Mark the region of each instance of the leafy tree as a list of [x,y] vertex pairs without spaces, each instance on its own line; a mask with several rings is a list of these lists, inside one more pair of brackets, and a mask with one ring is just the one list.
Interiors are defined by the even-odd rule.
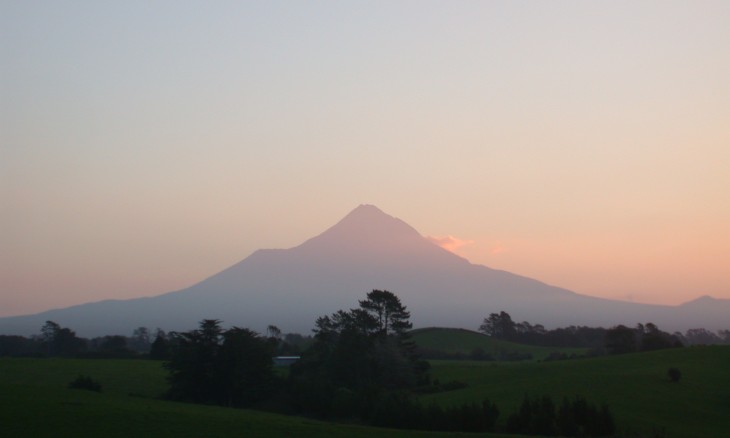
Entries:
[[127,348],[127,340],[124,336],[118,335],[114,335],[112,336],[105,336],[100,346],[100,350],[111,352],[125,352],[129,351]]
[[612,436],[615,432],[615,424],[612,415],[607,406],[603,405],[599,408],[579,396],[572,400],[564,398],[560,406],[556,407],[551,398],[547,396],[533,399],[526,396],[523,401],[518,411],[510,415],[507,420],[507,432],[529,435],[550,436]]
[[394,294],[386,290],[374,290],[367,294],[367,299],[359,301],[361,309],[368,313],[370,317],[363,320],[372,321],[375,332],[382,337],[386,337],[390,335],[403,336],[412,328],[412,324],[409,322],[410,314],[402,304],[399,298]]
[[214,378],[221,391],[217,402],[230,406],[250,406],[255,403],[263,400],[271,393],[275,379],[273,369],[271,345],[254,331],[244,328],[233,327],[223,333],[223,341],[218,352],[218,359]]
[[132,337],[128,340],[128,347],[140,353],[147,353],[151,346],[151,337],[149,329],[145,327],[139,327],[134,329]]
[[331,413],[336,394],[345,394],[342,389],[349,391],[364,404],[368,403],[366,399],[381,390],[393,390],[413,387],[425,380],[428,363],[419,360],[408,337],[407,331],[411,326],[409,313],[398,297],[388,291],[372,290],[364,300],[359,301],[360,307],[346,311],[340,310],[330,315],[320,317],[316,320],[314,342],[302,355],[302,359],[291,367],[290,382],[300,398],[299,404],[301,408],[325,415]]
[[264,399],[270,392],[275,379],[272,361],[273,351],[269,342],[251,330],[235,327],[226,331],[221,328],[219,320],[202,320],[198,330],[181,333],[172,333],[170,360],[164,364],[170,373],[168,380],[170,384],[169,397],[178,400],[202,403],[211,403],[229,406],[249,406]]
[[509,314],[502,310],[500,313],[491,313],[488,318],[484,319],[483,323],[479,328],[479,330],[487,335],[500,339],[512,339],[517,332],[516,325]]
[[693,329],[689,329],[685,334],[685,338],[690,345],[710,345],[717,344],[721,343],[721,338],[714,333],[706,329],[702,328],[697,328]]
[[645,325],[639,324],[637,327],[638,336],[640,340],[640,347],[642,351],[647,351],[677,347],[681,347],[682,343],[680,339],[668,333],[662,331],[653,323],[650,322]]
[[620,354],[633,352],[637,351],[636,331],[623,325],[619,325],[606,331],[605,344],[606,350],[611,354]]
[[42,355],[44,349],[42,343],[37,339],[29,339],[22,336],[10,335],[0,335],[0,357],[5,356],[21,356]]
[[273,325],[269,325],[267,328],[267,336],[274,339],[279,340],[282,338],[282,333],[280,329],[277,326]]
[[72,356],[82,351],[86,346],[85,341],[77,337],[74,331],[67,328],[63,328],[58,324],[53,321],[48,321],[42,326],[41,331],[43,341],[46,347],[47,354],[50,356]]
[[158,329],[156,336],[150,347],[150,351],[149,355],[150,359],[155,360],[165,360],[169,358],[169,349],[170,351],[169,342],[167,336],[164,331]]

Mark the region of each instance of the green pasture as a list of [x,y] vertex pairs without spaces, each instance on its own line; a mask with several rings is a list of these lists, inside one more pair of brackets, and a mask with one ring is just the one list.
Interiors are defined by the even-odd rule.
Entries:
[[496,358],[503,353],[515,352],[523,354],[527,353],[531,354],[533,360],[544,360],[550,353],[559,352],[568,355],[583,355],[587,352],[585,348],[543,347],[519,344],[492,338],[481,333],[465,329],[451,328],[438,328],[432,327],[410,331],[411,337],[417,346],[449,353],[459,353],[468,355],[475,349],[479,348]]
[[[158,398],[166,389],[165,372],[160,362],[139,360],[42,359],[0,358],[0,436],[17,437],[86,436],[237,437],[275,436],[308,437],[320,436],[377,437],[455,436],[460,435],[399,431],[330,423],[253,411],[169,402]],[[489,398],[498,405],[502,413],[499,423],[503,425],[506,416],[517,408],[525,393],[533,396],[550,395],[556,403],[564,397],[583,396],[594,403],[607,403],[614,414],[621,436],[654,436],[655,432],[665,432],[665,437],[725,437],[730,428],[730,346],[686,348],[634,354],[549,362],[500,362],[432,361],[432,376],[444,383],[454,379],[466,383],[466,388],[421,396],[422,401],[447,406]],[[102,384],[104,390],[100,393],[66,388],[80,374],[88,375]],[[679,368],[683,375],[678,383],[671,383],[666,375],[669,367]]]
[[[447,434],[383,429],[352,425],[329,423],[256,411],[170,402],[155,398],[165,390],[165,372],[160,362],[139,360],[37,359],[0,358],[0,436],[5,437],[264,437],[351,437],[356,438],[474,436],[469,434]],[[102,393],[67,388],[68,383],[80,374],[88,375],[102,384]]]
[[[444,382],[456,380],[469,384],[463,389],[423,396],[422,400],[427,403],[434,402],[444,405],[453,405],[488,398],[497,403],[502,413],[500,420],[503,424],[506,414],[517,409],[525,394],[532,396],[550,395],[557,404],[564,397],[582,396],[595,403],[606,403],[613,413],[620,431],[628,436],[653,436],[654,432],[666,432],[666,437],[727,437],[730,430],[730,347],[724,346],[692,347],[633,354],[537,363],[500,363],[456,361],[438,361],[432,363],[432,377]],[[683,373],[679,383],[671,383],[666,374],[669,367],[676,367]]]

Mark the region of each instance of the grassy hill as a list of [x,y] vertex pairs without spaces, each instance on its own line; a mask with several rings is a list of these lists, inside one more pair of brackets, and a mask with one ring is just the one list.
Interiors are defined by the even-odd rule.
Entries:
[[570,355],[584,355],[587,349],[576,348],[541,347],[519,344],[492,338],[481,333],[469,330],[456,328],[438,328],[432,327],[414,330],[411,333],[412,339],[419,347],[451,354],[458,353],[467,356],[474,350],[478,348],[495,358],[503,357],[511,353],[528,354],[535,360],[542,360],[555,351]]
[[[451,405],[488,398],[497,403],[503,414],[499,421],[505,421],[505,414],[516,410],[525,394],[533,396],[551,395],[557,403],[564,397],[580,395],[595,403],[607,403],[614,414],[620,430],[628,435],[651,436],[656,431],[665,430],[667,437],[724,437],[730,429],[730,346],[713,346],[709,347],[692,347],[633,354],[539,363],[499,363],[443,361],[433,363],[432,375],[441,381],[458,380],[469,384],[463,389],[424,396],[423,401]],[[669,367],[678,367],[683,374],[679,383],[671,383],[666,374]]]

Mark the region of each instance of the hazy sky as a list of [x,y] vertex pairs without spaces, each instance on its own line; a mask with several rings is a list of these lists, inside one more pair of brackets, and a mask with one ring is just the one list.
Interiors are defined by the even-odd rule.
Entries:
[[154,295],[186,287],[242,259],[258,248],[292,247],[328,228],[360,203],[371,203],[411,224],[423,234],[446,239],[454,250],[474,262],[535,278],[585,294],[644,302],[676,304],[703,295],[730,297],[730,1],[402,1],[118,2],[5,0],[0,7],[0,315],[22,314],[96,300]]

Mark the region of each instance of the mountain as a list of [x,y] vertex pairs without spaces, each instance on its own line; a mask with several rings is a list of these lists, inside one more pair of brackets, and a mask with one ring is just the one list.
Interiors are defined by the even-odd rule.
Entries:
[[696,327],[703,327],[713,330],[730,328],[730,301],[704,297],[680,306],[661,306],[617,301],[585,296],[532,279],[474,264],[432,243],[403,221],[388,215],[373,205],[361,205],[328,230],[294,248],[258,250],[240,262],[205,280],[186,289],[148,298],[102,301],[49,311],[33,315],[0,318],[0,333],[28,335],[37,332],[46,320],[52,320],[85,336],[109,334],[130,334],[133,329],[140,326],[170,330],[186,330],[196,327],[199,320],[217,318],[225,323],[262,331],[271,323],[288,332],[309,333],[317,316],[353,307],[372,289],[386,289],[396,293],[408,307],[415,327],[435,326],[476,328],[489,313],[505,310],[516,320],[543,324],[547,327],[574,325],[606,326],[652,322],[665,330],[683,330]]

